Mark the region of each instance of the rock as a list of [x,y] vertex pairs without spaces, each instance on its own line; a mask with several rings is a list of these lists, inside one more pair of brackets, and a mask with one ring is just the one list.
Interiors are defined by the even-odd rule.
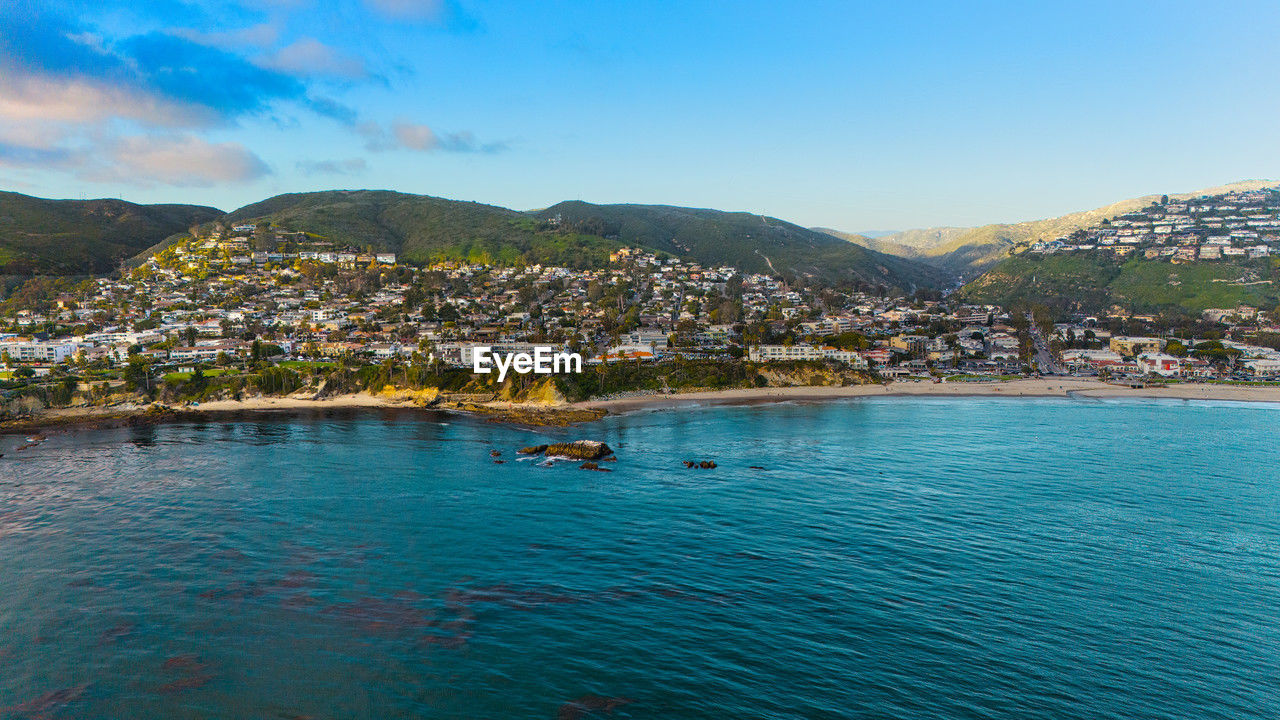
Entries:
[[695,467],[695,463],[692,461],[683,461],[683,464],[685,468],[691,468]]
[[502,460],[493,460],[494,464],[505,464],[506,461]]
[[547,449],[549,445],[543,444],[544,445],[530,446],[522,448],[517,451],[518,454],[527,455],[539,455],[544,453]]
[[549,457],[558,457],[576,460],[598,460],[614,453],[604,442],[589,440],[579,440],[567,443],[555,443],[545,446],[545,454]]
[[497,450],[491,450],[490,455],[492,457],[499,457],[502,455],[501,451]]
[[594,462],[583,462],[579,467],[579,469],[590,470],[598,470],[599,466]]
[[609,456],[602,459],[603,462],[617,462],[617,460],[616,456],[612,455]]
[[752,465],[754,466],[749,466],[749,469],[758,470],[765,470],[765,468],[761,466],[756,466]]
[[699,463],[699,468],[704,469],[713,469],[717,467],[716,463],[713,461],[703,461]]

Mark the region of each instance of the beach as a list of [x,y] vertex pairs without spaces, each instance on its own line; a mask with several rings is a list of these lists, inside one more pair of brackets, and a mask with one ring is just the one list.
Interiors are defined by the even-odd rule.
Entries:
[[214,417],[303,414],[339,410],[441,410],[470,414],[495,422],[530,426],[579,424],[608,415],[645,410],[662,410],[715,405],[749,405],[788,402],[815,402],[864,397],[926,396],[933,397],[1012,397],[1166,398],[1188,400],[1280,403],[1280,386],[1250,386],[1219,384],[1178,383],[1137,387],[1106,383],[1093,379],[1046,378],[1003,381],[944,382],[904,381],[847,386],[813,386],[746,388],[666,394],[647,394],[556,404],[441,400],[428,403],[409,394],[383,393],[351,393],[316,399],[301,397],[254,397],[241,400],[221,400],[183,406],[128,404],[48,409],[0,423],[0,432],[16,433],[56,427],[88,426],[103,427],[210,419]]
[[997,397],[1058,397],[1075,396],[1099,398],[1171,398],[1175,399],[1256,402],[1280,402],[1280,386],[1242,386],[1222,384],[1196,384],[1180,383],[1139,387],[1112,384],[1090,379],[1068,378],[1046,378],[1003,381],[942,382],[909,381],[834,387],[749,388],[673,394],[656,394],[587,401],[577,404],[582,407],[618,413],[647,409],[664,409],[688,406],[758,404],[776,402],[807,402],[863,397],[924,396],[949,397],[986,396]]

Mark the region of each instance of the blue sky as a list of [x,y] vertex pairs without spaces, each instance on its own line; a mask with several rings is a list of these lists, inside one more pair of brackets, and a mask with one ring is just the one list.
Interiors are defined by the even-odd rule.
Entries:
[[118,197],[141,202],[197,202],[229,209],[279,193],[334,188],[387,188],[529,209],[568,199],[676,204],[765,213],[803,224],[862,230],[1016,221],[1056,215],[1142,194],[1181,191],[1243,179],[1280,177],[1280,94],[1276,90],[1280,9],[1272,2],[1203,3],[813,2],[372,0],[190,0],[183,2],[17,0],[0,8],[0,188],[50,197]]

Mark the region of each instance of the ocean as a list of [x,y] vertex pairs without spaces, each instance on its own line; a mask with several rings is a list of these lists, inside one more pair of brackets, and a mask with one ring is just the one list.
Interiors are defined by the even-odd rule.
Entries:
[[[7,438],[0,478],[0,718],[1118,718],[1280,718],[1280,406],[1152,400],[877,398],[809,404],[696,408],[625,415],[570,429],[527,430],[442,413],[354,412],[59,433],[35,447],[13,451],[22,438]],[[604,473],[519,459],[522,445],[577,438],[605,440],[618,454]],[[714,470],[684,467],[702,459],[716,462]]]

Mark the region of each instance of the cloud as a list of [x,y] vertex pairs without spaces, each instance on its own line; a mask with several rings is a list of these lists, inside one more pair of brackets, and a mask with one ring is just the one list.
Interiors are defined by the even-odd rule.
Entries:
[[192,127],[215,124],[219,115],[211,109],[152,95],[135,88],[109,85],[81,78],[48,76],[0,76],[0,118],[29,123],[58,123],[74,125],[94,124],[115,118],[129,119],[140,124],[161,127]]
[[90,181],[121,183],[146,186],[158,184],[187,187],[207,187],[223,183],[252,181],[271,173],[270,168],[256,155],[239,143],[212,143],[192,135],[180,135],[160,138],[135,136],[115,139],[108,144],[101,163],[92,164],[79,174]]
[[405,20],[423,20],[438,21],[443,17],[445,8],[443,0],[365,0],[365,4],[372,10],[392,19]]
[[280,27],[270,21],[249,26],[228,30],[207,32],[191,28],[178,28],[173,30],[172,34],[204,45],[215,46],[236,45],[266,48],[275,44],[280,34]]
[[166,185],[182,187],[208,187],[223,183],[253,181],[269,174],[271,170],[263,160],[239,143],[214,143],[190,134],[172,135],[111,137],[92,143],[42,145],[38,142],[24,143],[17,138],[0,137],[0,167],[62,170],[71,173],[82,180],[144,187]]
[[[503,143],[481,143],[469,132],[438,133],[429,126],[404,120],[391,123],[362,122],[358,111],[332,95],[357,82],[388,82],[371,72],[366,61],[312,36],[286,38],[301,0],[275,0],[265,13],[256,2],[237,10],[237,0],[173,3],[160,7],[121,0],[3,0],[7,6],[0,13],[0,165],[63,172],[86,180],[148,186],[159,184],[197,187],[254,180],[272,172],[263,159],[241,144],[206,140],[201,135],[216,129],[234,128],[249,118],[267,118],[281,127],[297,126],[297,114],[327,118],[351,130],[373,151],[492,153],[506,149]],[[392,22],[426,21],[450,28],[468,19],[453,0],[363,0],[368,10]],[[298,162],[297,169],[308,174],[348,174],[366,171],[364,159]],[[92,25],[95,10],[111,17],[113,24]]]
[[400,120],[393,123],[387,129],[373,122],[363,122],[354,127],[356,132],[365,138],[365,149],[372,151],[408,150],[422,152],[482,153],[489,154],[501,152],[507,149],[506,143],[479,143],[472,133],[467,131],[439,134],[427,125]]
[[[174,35],[154,31],[107,41],[80,24],[40,6],[20,3],[21,10],[0,16],[0,75],[11,85],[54,89],[61,101],[81,106],[73,113],[64,107],[54,120],[77,120],[76,112],[84,116],[119,114],[146,125],[152,113],[146,108],[129,113],[125,101],[163,108],[180,108],[188,118],[216,119],[225,122],[247,114],[262,113],[275,102],[305,100],[306,88],[299,78],[284,72],[260,66],[227,51]],[[157,124],[168,124],[177,113],[170,109]],[[106,108],[98,107],[104,97],[110,102]]]
[[54,147],[43,147],[11,142],[0,139],[0,166],[15,168],[64,167],[69,164],[71,152],[65,149]]
[[362,158],[357,157],[343,160],[301,161],[296,164],[298,170],[308,175],[349,175],[364,172],[367,168],[367,162]]
[[259,61],[262,66],[298,76],[327,76],[351,79],[362,79],[370,76],[368,69],[361,60],[347,56],[313,38],[305,38],[286,46],[263,58]]

